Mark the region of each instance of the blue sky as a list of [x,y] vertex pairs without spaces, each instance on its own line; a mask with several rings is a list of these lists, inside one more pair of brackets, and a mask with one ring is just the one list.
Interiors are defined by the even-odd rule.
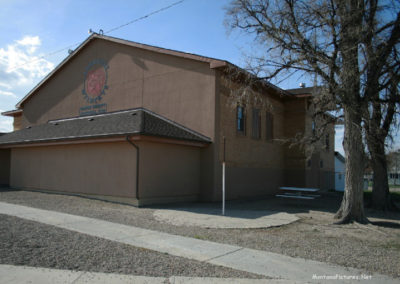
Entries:
[[[91,29],[97,32],[101,29],[106,31],[169,5],[178,0],[155,0],[151,1],[139,0],[126,1],[120,0],[96,0],[59,0],[55,1],[43,0],[30,1],[26,0],[0,0],[0,30],[2,35],[0,39],[0,111],[13,110],[17,102],[23,97],[50,71],[67,56],[68,47],[74,48],[88,37],[88,30]],[[229,33],[224,25],[225,7],[230,0],[185,0],[184,2],[169,9],[127,26],[121,28],[108,35],[138,42],[227,60],[239,66],[245,66],[244,53],[250,50],[253,42],[250,37],[237,33]],[[307,82],[306,78],[292,78],[278,85],[282,88],[297,88],[300,82]],[[12,131],[12,119],[5,117],[0,117],[0,132]],[[336,149],[342,152],[341,141],[344,129],[340,128],[336,132]]]

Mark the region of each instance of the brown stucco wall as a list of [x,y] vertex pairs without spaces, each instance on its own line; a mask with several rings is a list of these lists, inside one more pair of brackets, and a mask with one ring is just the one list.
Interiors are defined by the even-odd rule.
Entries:
[[13,120],[13,131],[20,130],[22,126],[22,115],[20,114],[16,115],[14,115]]
[[285,144],[285,154],[284,186],[301,187],[309,187],[310,185],[306,177],[306,154],[303,147],[295,144],[290,139],[299,136],[302,137],[307,132],[308,122],[308,117],[306,111],[306,98],[292,98],[285,100],[285,119],[284,130],[285,139],[288,139]]
[[[236,132],[236,108],[229,96],[230,90],[234,85],[227,86],[226,81],[221,78],[219,73],[218,82],[219,86],[217,116],[218,125],[216,137],[216,148],[214,168],[214,189],[213,200],[217,200],[221,199],[222,176],[221,164],[223,159],[223,137],[225,137],[226,169],[226,198],[233,199],[243,197],[267,195],[274,194],[282,184],[283,180],[284,155],[284,148],[282,144],[277,141],[284,136],[284,110],[283,102],[276,98],[273,94],[266,92],[258,93],[258,97],[265,101],[266,103],[264,108],[250,103],[246,104],[246,135],[241,135]],[[255,139],[251,137],[252,118],[251,114],[253,106],[261,109],[261,139]],[[273,113],[273,133],[274,141],[267,141],[266,136],[266,111]]]
[[136,142],[140,150],[139,197],[141,204],[155,203],[162,202],[164,200],[180,198],[183,200],[196,200],[199,198],[200,184],[200,148],[196,147],[170,144],[166,144],[146,142]]
[[89,63],[97,59],[103,59],[109,67],[107,84],[108,88],[99,104],[107,104],[107,112],[140,107],[144,107],[209,137],[213,139],[214,131],[215,108],[214,103],[215,82],[214,71],[210,68],[208,63],[199,62],[170,55],[161,54],[107,41],[100,39],[94,39],[58,71],[24,103],[23,108],[22,127],[44,123],[48,120],[79,116],[79,108],[91,105],[84,100],[82,93],[84,86],[84,73]]
[[[297,136],[301,136],[305,134],[306,128],[306,108],[305,99],[301,98],[294,98],[285,101],[284,124],[284,135],[285,139],[292,139]],[[286,142],[285,153],[285,169],[290,171],[299,170],[303,170],[305,166],[306,158],[304,150],[301,146],[296,145],[292,143],[293,142],[289,140]],[[305,181],[298,181],[302,183]]]
[[[290,186],[318,188],[324,190],[332,189],[332,180],[334,169],[334,125],[328,125],[325,133],[322,137],[320,141],[312,145],[296,146],[287,147],[285,150],[285,185]],[[312,115],[314,110],[311,103],[306,102],[311,98],[298,98],[285,101],[285,136],[288,138],[298,135],[312,135]],[[329,134],[329,149],[327,150],[325,146],[325,134]],[[316,120],[316,130],[326,121]],[[314,150],[307,153],[311,148]]]
[[[255,168],[249,167],[236,167],[228,166],[226,169],[226,199],[238,199],[244,197],[256,197],[269,196],[276,193],[281,185],[282,187],[283,177],[283,170],[278,168],[259,167]],[[220,196],[223,195],[221,191],[222,187],[220,187],[215,194]]]
[[10,149],[0,149],[0,187],[1,185],[5,186],[9,185],[10,167]]
[[98,195],[110,195],[122,197],[135,197],[136,167],[136,152],[134,148],[126,142],[109,143],[80,144],[72,145],[30,147],[18,148],[13,148],[11,158],[11,169],[10,186],[15,188],[38,189]]

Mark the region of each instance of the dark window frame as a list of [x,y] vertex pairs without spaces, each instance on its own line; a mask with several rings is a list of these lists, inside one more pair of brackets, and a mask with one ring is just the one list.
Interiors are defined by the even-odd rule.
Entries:
[[[246,109],[244,105],[238,105],[236,109],[236,132],[237,134],[245,136],[246,134]],[[240,112],[241,114],[241,117],[239,117],[239,116]],[[241,110],[241,112],[238,110],[242,109]]]
[[270,112],[266,112],[266,140],[270,142],[272,142],[274,138],[274,118],[272,113]]
[[261,139],[261,113],[260,109],[254,108],[252,110],[252,135],[251,135],[253,139]]

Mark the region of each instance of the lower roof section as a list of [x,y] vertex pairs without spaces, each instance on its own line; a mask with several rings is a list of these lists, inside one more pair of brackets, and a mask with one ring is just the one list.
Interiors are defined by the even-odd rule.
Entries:
[[211,139],[146,109],[140,108],[135,109],[97,115],[54,120],[47,123],[35,126],[29,126],[23,129],[0,136],[0,146],[5,147],[10,147],[23,144],[55,142],[81,140],[128,136],[145,136],[176,140],[177,141],[188,141],[206,144],[211,143]]

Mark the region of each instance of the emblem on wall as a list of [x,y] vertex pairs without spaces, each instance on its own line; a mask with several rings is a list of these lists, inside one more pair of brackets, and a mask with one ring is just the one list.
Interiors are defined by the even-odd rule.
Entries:
[[108,74],[108,66],[106,62],[100,59],[96,59],[89,63],[85,71],[84,76],[84,89],[81,91],[86,101],[91,104],[99,103],[102,99],[105,94],[105,92],[108,88],[107,84]]

